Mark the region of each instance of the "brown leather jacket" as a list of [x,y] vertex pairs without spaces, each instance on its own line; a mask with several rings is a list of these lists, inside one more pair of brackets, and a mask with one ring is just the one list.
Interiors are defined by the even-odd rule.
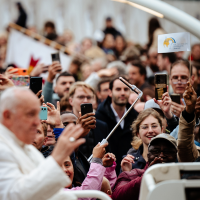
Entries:
[[196,118],[196,116],[193,121],[189,123],[183,118],[182,113],[179,120],[179,124],[178,141],[178,158],[179,162],[194,162],[200,155],[200,147],[196,146],[194,143],[194,130]]

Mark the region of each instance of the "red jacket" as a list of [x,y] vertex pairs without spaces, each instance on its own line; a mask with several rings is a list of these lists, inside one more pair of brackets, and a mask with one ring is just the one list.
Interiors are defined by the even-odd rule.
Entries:
[[148,161],[144,169],[134,169],[129,172],[126,171],[121,173],[118,177],[118,178],[115,184],[114,190],[112,194],[112,199],[115,200],[138,200],[139,198],[140,187],[141,183],[142,177],[144,173],[148,167]]

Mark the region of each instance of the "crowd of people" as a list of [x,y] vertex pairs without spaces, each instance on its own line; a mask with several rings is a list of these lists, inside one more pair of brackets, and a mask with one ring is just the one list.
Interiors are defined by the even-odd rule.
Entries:
[[[49,21],[44,24],[44,36],[69,48],[72,60],[68,67],[68,71],[62,71],[62,63],[55,61],[48,67],[41,62],[30,72],[30,76],[39,76],[46,70],[48,74],[47,79],[43,81],[43,90],[35,94],[26,87],[15,87],[10,77],[15,76],[15,70],[10,71],[11,63],[5,63],[7,40],[9,32],[0,34],[0,166],[0,199],[4,200],[39,199],[73,199],[69,192],[73,190],[98,190],[104,192],[114,200],[137,200],[139,196],[141,181],[144,173],[148,168],[157,163],[188,162],[198,162],[200,154],[200,126],[199,122],[200,112],[200,44],[193,44],[191,51],[191,67],[188,59],[183,58],[184,52],[157,54],[157,35],[166,33],[155,17],[149,21],[149,43],[144,46],[137,45],[129,41],[114,27],[112,18],[108,17],[105,21],[105,29],[98,33],[96,38],[84,38],[80,44],[76,43],[71,31],[67,30],[61,35],[57,35],[55,24]],[[106,144],[100,145],[101,141],[106,138],[134,102],[138,95],[127,87],[124,83],[119,80],[119,75],[143,92],[143,96],[137,102],[134,107],[122,121]],[[162,100],[155,100],[155,85],[154,80],[155,74],[167,74],[168,80],[167,92],[162,95]],[[21,4],[18,4],[20,17],[16,23],[23,27],[29,28],[26,24],[26,14]],[[81,105],[85,103],[91,103],[93,107],[93,113],[81,114]],[[46,120],[39,120],[40,106],[46,107],[48,111],[48,116]],[[174,93],[180,95],[180,103],[173,102],[170,95]],[[94,157],[88,162],[91,153]]]

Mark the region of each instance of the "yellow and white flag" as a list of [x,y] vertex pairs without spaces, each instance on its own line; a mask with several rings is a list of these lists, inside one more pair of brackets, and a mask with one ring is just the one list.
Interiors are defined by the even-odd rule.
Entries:
[[179,33],[174,33],[168,34],[158,35],[158,53],[179,52],[177,51],[190,51],[190,33],[186,32],[183,32]]

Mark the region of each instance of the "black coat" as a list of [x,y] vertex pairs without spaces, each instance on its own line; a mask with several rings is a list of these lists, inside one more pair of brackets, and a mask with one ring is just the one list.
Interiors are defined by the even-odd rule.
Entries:
[[86,177],[90,167],[90,163],[88,162],[86,157],[84,156],[80,150],[78,150],[75,154],[74,160],[71,156],[71,159],[73,164],[74,170],[74,174],[73,183],[74,187],[81,186],[82,183]]
[[88,159],[92,153],[94,147],[100,142],[104,139],[105,139],[108,134],[108,128],[106,123],[100,120],[96,119],[96,128],[91,130],[88,134],[88,135],[85,136],[86,142],[79,147],[80,150]]
[[[131,127],[132,123],[136,118],[138,114],[133,108],[128,114],[125,119],[125,122],[123,130],[120,125],[118,127],[108,141],[109,143],[110,148],[111,152],[115,154],[117,160],[117,164],[116,171],[118,175],[120,170],[120,165],[122,158],[127,152],[131,147],[132,135],[132,129]],[[110,106],[111,104],[111,99],[109,96],[107,99],[100,104],[96,112],[96,118],[103,121],[107,124],[109,133],[112,130],[117,123],[115,117],[115,116]],[[127,104],[127,111],[131,104]]]

